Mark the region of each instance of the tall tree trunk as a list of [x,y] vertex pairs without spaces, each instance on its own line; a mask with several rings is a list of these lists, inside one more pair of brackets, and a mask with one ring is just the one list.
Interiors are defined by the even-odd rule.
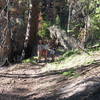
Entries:
[[68,19],[67,32],[69,36],[70,25],[71,17],[71,13],[72,3],[70,3],[69,8],[69,12]]
[[29,17],[27,29],[25,41],[26,48],[25,49],[25,58],[31,57],[31,56],[36,54],[37,42],[37,38],[38,26],[39,20],[38,22],[39,16],[39,2],[34,0],[31,0],[30,5],[31,9],[30,7]]
[[90,23],[90,19],[89,10],[90,0],[87,0],[87,9],[85,21],[85,30],[83,42],[84,49],[86,47],[86,43],[88,39],[90,34],[89,33]]
[[[3,31],[4,32],[0,32],[2,33],[1,39],[2,37],[2,43],[0,45],[0,63],[1,61],[0,65],[3,65],[7,60],[7,63],[11,53],[11,45],[12,47],[11,42],[11,34],[9,26],[9,0],[5,0],[7,1],[7,7],[6,16],[6,20],[3,21],[6,21],[2,24],[6,23],[6,25]],[[2,18],[3,20],[4,15]]]

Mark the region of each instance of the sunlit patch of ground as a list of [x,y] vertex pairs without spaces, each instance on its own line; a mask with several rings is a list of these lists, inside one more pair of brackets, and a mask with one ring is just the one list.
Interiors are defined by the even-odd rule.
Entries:
[[60,62],[48,63],[47,66],[42,68],[42,70],[43,72],[53,70],[57,70],[62,69],[75,67],[79,67],[83,65],[87,65],[92,63],[96,60],[99,60],[100,58],[100,51],[98,52],[93,52],[95,53],[90,52],[91,55],[89,55],[85,53],[83,53],[79,55],[73,55],[69,57],[68,57],[64,60]]

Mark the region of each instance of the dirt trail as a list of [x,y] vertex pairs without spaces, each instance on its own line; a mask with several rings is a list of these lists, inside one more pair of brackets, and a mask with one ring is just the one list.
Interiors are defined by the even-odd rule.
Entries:
[[[96,100],[100,100],[100,96],[98,95],[100,92],[100,59],[99,59],[97,60],[96,60],[94,64],[91,64],[86,66],[82,66],[78,68],[75,69],[78,74],[79,72],[80,76],[78,77],[69,77],[65,76],[62,74],[61,73],[68,70],[67,68],[63,70],[51,71],[47,72],[49,71],[43,73],[41,69],[47,65],[43,64],[34,65],[30,64],[23,64],[25,63],[13,65],[9,67],[4,67],[0,69],[0,100]],[[100,58],[100,55],[98,55],[99,57]],[[94,98],[95,96],[95,99]]]

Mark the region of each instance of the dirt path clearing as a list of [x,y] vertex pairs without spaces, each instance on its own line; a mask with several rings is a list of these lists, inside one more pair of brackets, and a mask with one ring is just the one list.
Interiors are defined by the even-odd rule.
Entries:
[[[85,66],[81,66],[80,68],[76,68],[75,71],[81,75],[78,77],[71,77],[65,76],[62,74],[61,73],[65,71],[70,70],[68,69],[53,71],[45,72],[43,73],[41,69],[47,65],[41,64],[37,65],[27,64],[19,64],[13,65],[7,68],[1,68],[0,73],[0,100],[96,100],[100,100],[100,96],[98,95],[100,92],[100,60],[99,60],[92,64]],[[94,98],[95,96],[95,99]]]

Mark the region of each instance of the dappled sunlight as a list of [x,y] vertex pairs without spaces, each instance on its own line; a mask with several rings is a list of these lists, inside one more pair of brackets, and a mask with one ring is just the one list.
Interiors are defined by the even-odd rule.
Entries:
[[[99,82],[96,82],[90,79],[91,80],[85,81],[85,79],[84,79],[82,81],[80,79],[73,80],[74,82],[71,82],[70,84],[67,85],[68,85],[62,88],[58,91],[59,92],[59,94],[62,94],[63,95],[63,97],[65,97],[68,98],[74,95],[77,94],[77,93],[80,94],[81,92],[84,92],[86,89],[90,89],[91,90],[93,85],[94,86],[95,84],[99,84]],[[64,95],[63,95],[64,94]]]
[[[100,55],[99,52],[97,57],[93,57],[93,53],[90,54],[92,55],[88,55],[85,53],[81,53],[83,54],[78,55],[80,54],[76,55],[73,55],[69,57],[67,57],[63,60],[61,62],[47,63],[47,65],[46,66],[42,68],[42,72],[50,71],[55,70],[63,69],[68,68],[74,68],[79,67],[83,65],[88,65],[92,63],[96,60],[100,59]],[[94,53],[94,54],[95,55],[97,52]]]
[[100,6],[100,0],[0,0],[0,100],[100,100]]
[[[46,100],[57,100],[55,99],[62,100],[74,100],[70,98],[78,98],[75,100],[81,100],[80,98],[84,97],[91,92],[95,93],[94,92],[96,88],[97,89],[100,82],[100,81],[97,81],[100,79],[99,75],[100,65],[99,61],[98,61],[93,64],[88,65],[79,67],[80,68],[70,69],[71,68],[49,71],[43,72],[42,69],[42,67],[39,68],[41,69],[36,69],[40,72],[33,73],[31,72],[34,71],[36,71],[31,68],[33,67],[29,65],[29,67],[28,71],[27,68],[28,66],[24,66],[24,70],[26,67],[27,73],[19,73],[21,72],[17,69],[12,71],[13,73],[11,74],[11,69],[9,73],[7,72],[10,70],[6,69],[8,70],[5,69],[5,73],[0,73],[0,78],[1,82],[0,84],[2,87],[0,88],[0,92],[5,95],[9,95],[7,97],[11,96],[11,98],[16,98],[13,100],[34,100],[34,98],[36,98],[35,100],[45,100],[46,97]],[[63,75],[64,72],[68,72],[69,71],[73,71],[76,73],[80,73],[80,76],[76,77],[72,76],[67,76]],[[37,68],[37,66],[33,66],[35,69],[35,67]],[[97,74],[96,76],[97,72],[98,73],[98,77],[97,78]],[[32,70],[32,71],[30,72],[30,68]],[[1,96],[0,96],[0,97],[4,98]],[[19,71],[18,73],[16,72]]]

